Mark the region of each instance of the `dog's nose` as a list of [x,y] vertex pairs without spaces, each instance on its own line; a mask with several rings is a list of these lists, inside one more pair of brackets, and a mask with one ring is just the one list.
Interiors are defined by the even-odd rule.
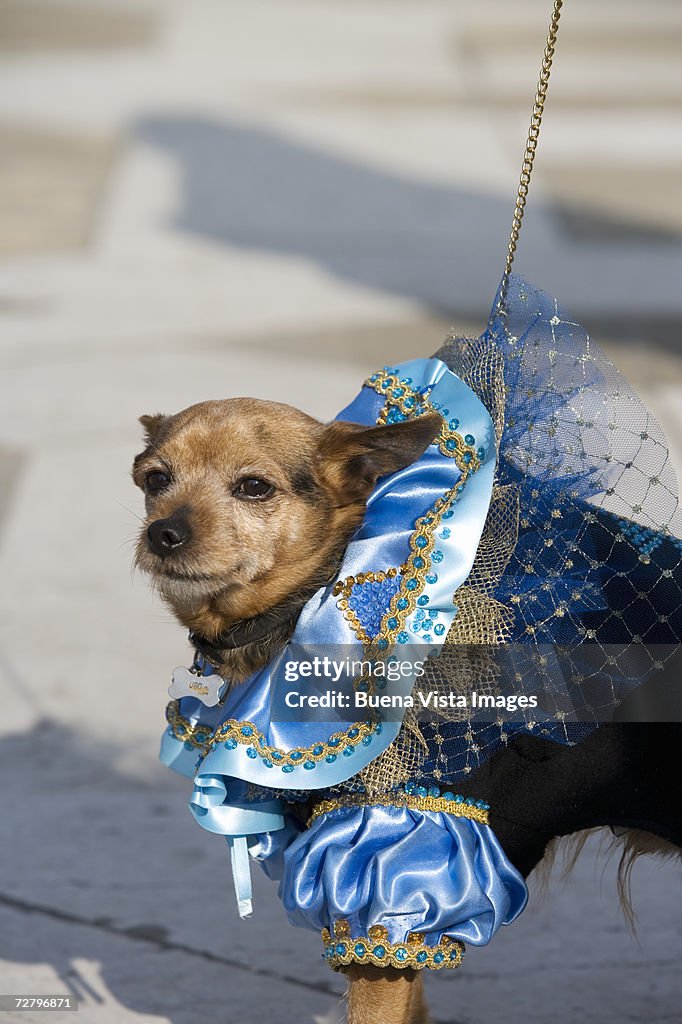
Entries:
[[165,557],[185,544],[191,538],[191,528],[187,519],[183,514],[177,512],[169,517],[152,522],[147,529],[147,536],[151,550],[161,558]]

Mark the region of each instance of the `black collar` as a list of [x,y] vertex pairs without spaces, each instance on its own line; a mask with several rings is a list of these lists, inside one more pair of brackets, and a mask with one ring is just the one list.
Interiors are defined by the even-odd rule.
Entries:
[[216,637],[209,638],[195,631],[189,633],[189,641],[197,651],[210,662],[219,665],[222,660],[221,655],[228,651],[233,651],[267,639],[274,632],[286,626],[292,628],[300,611],[299,606],[292,610],[285,602],[254,617],[238,620]]

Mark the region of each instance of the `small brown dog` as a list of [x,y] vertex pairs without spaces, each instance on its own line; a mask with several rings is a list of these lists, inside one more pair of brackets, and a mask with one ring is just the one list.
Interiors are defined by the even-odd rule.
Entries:
[[[405,467],[419,458],[441,429],[441,417],[435,413],[388,426],[366,427],[340,421],[326,425],[285,404],[244,399],[203,402],[173,416],[142,416],[148,446],[134,461],[133,480],[145,493],[147,514],[137,546],[136,559],[182,624],[193,632],[196,647],[209,653],[224,679],[237,684],[268,662],[291,638],[299,612],[314,593],[335,576],[349,540],[362,521],[367,500],[379,478]],[[349,968],[349,1022],[356,1024],[422,1024],[427,1020],[419,971],[355,966]]]

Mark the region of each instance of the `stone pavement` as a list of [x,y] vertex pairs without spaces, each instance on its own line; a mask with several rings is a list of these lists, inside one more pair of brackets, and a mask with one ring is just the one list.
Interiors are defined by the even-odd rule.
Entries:
[[[386,361],[434,351],[449,326],[480,331],[499,277],[549,4],[538,2],[362,0],[194,0],[0,0],[0,349],[2,364],[0,415],[0,779],[0,992],[73,992],[81,998],[80,1022],[188,1024],[203,1020],[334,1023],[341,983],[320,961],[317,937],[288,928],[270,882],[257,876],[254,918],[237,921],[223,843],[198,829],[185,808],[189,786],[155,761],[169,670],[187,657],[183,634],[128,568],[141,501],[129,480],[129,463],[141,444],[136,416],[236,393],[281,398],[326,419],[349,399],[366,373]],[[572,0],[566,5],[542,146],[517,269],[558,296],[611,352],[664,424],[678,465],[682,464],[682,295],[680,79],[676,59],[682,34],[682,9],[671,1]],[[633,879],[639,938],[630,936],[616,908],[614,870],[593,841],[566,882],[555,871],[549,890],[486,950],[472,950],[458,976],[428,979],[435,1019],[443,1024],[670,1023],[681,1018],[680,875],[675,865],[639,862]],[[6,1021],[42,1022],[43,1014],[4,1013]]]

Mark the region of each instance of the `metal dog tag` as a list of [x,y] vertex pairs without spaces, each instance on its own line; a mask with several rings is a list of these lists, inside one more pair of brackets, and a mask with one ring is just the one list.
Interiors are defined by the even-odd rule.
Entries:
[[184,697],[194,697],[208,707],[212,707],[220,703],[226,689],[226,681],[216,673],[204,676],[191,669],[183,666],[174,669],[172,675],[172,683],[168,691],[170,696],[177,699]]

